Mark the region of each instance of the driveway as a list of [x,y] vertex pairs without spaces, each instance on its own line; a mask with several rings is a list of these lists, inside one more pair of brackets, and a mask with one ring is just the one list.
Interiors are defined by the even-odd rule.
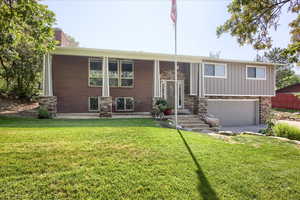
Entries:
[[260,129],[266,128],[266,125],[262,124],[258,125],[254,125],[246,126],[235,126],[225,127],[221,127],[220,130],[225,131],[231,131],[235,133],[246,132],[253,132],[258,133]]

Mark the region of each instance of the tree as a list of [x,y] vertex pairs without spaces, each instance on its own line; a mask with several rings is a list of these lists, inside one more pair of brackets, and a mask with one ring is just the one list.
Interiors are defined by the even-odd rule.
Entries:
[[42,56],[54,48],[56,43],[54,39],[54,33],[52,27],[55,21],[54,14],[53,12],[47,9],[47,6],[39,4],[37,0],[0,0],[0,76],[5,83],[5,91],[13,94],[18,97],[31,97],[34,93],[38,86],[38,78],[40,74],[42,66],[41,64]]
[[288,56],[283,53],[285,50],[281,48],[274,48],[269,51],[264,53],[264,54],[265,55],[257,57],[260,59],[258,61],[277,63],[284,64],[276,66],[276,86],[278,89],[291,85],[298,83],[300,83],[300,79],[295,73],[293,70],[293,63],[291,63],[288,57]]
[[268,49],[272,47],[272,40],[270,34],[270,30],[274,28],[276,30],[279,25],[279,20],[283,9],[287,8],[288,12],[297,14],[297,16],[289,25],[291,29],[290,33],[291,35],[291,43],[287,47],[282,53],[289,56],[289,59],[294,62],[298,60],[300,52],[300,17],[299,13],[300,9],[300,0],[233,0],[228,6],[228,11],[232,16],[222,25],[217,28],[217,35],[219,36],[225,32],[229,32],[232,36],[236,37],[238,42],[242,45],[247,44],[251,44],[256,49]]

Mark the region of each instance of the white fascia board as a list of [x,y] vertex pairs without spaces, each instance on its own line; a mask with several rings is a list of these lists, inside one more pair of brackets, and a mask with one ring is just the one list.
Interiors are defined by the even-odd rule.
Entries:
[[[139,51],[126,51],[120,50],[98,49],[91,48],[75,47],[57,47],[51,54],[58,55],[72,55],[79,56],[100,57],[105,56],[126,59],[134,59],[149,60],[153,60],[157,59],[163,61],[174,61],[174,55],[170,54],[158,53],[154,53]],[[177,62],[186,62],[201,63],[204,59],[205,61],[220,62],[231,62],[235,63],[254,64],[273,66],[283,65],[282,64],[274,63],[269,63],[249,61],[243,60],[227,59],[213,58],[201,56],[181,55],[177,55]]]

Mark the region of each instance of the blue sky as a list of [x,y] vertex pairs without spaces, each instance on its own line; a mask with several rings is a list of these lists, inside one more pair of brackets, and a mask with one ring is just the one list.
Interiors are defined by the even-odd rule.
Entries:
[[[57,20],[57,27],[61,28],[67,33],[71,35],[79,42],[81,47],[142,51],[153,52],[172,53],[174,50],[174,32],[170,17],[170,0],[44,0],[43,3],[49,6],[49,9],[55,12]],[[216,35],[216,27],[222,24],[229,17],[226,6],[230,3],[230,0],[178,0],[178,53],[182,54],[208,56],[210,52],[214,52],[221,51],[221,58],[253,60],[257,52],[250,46],[246,46],[240,47],[235,38],[232,38],[229,34],[225,34],[218,39]],[[280,26],[276,32],[272,31],[274,46],[281,47],[285,47],[290,40],[288,23],[295,17],[284,12],[280,21]]]

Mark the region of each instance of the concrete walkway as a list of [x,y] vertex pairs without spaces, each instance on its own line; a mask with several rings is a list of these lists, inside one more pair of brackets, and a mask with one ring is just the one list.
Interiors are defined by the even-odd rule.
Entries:
[[[100,119],[98,113],[57,113],[56,119]],[[118,119],[125,118],[152,118],[152,116],[150,114],[146,113],[127,113],[121,114],[123,113],[113,113],[112,118]]]

